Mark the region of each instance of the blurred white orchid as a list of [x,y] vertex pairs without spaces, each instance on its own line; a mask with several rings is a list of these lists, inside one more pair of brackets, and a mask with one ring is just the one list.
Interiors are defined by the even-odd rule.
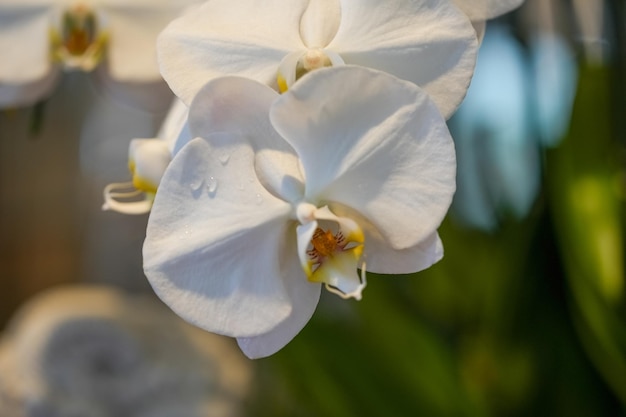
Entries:
[[445,117],[449,117],[460,103],[467,89],[474,68],[477,43],[474,31],[466,15],[448,0],[295,0],[286,3],[282,0],[213,0],[205,3],[195,11],[172,22],[159,37],[157,49],[162,74],[176,95],[188,104],[207,81],[221,75],[238,75],[249,77],[282,91],[290,87],[299,77],[316,68],[346,64],[360,65],[388,72],[418,85],[428,92]]
[[129,167],[132,177],[131,182],[113,183],[106,186],[103,193],[104,199],[103,210],[111,210],[125,214],[143,214],[149,212],[162,176],[171,160],[177,140],[188,141],[187,115],[188,111],[187,106],[177,99],[173,104],[156,138],[145,139],[137,138],[131,140],[129,147]]
[[542,145],[548,147],[555,147],[560,143],[569,128],[578,78],[576,59],[574,53],[564,38],[554,32],[541,32],[533,34],[529,42],[530,61],[534,84],[530,87],[533,88],[534,110],[539,138]]
[[465,101],[450,121],[450,126],[457,147],[458,167],[458,188],[454,201],[452,212],[465,224],[485,230],[493,230],[497,228],[502,217],[513,215],[517,219],[523,218],[531,209],[540,186],[540,160],[539,145],[535,135],[529,100],[532,89],[524,50],[506,27],[495,25],[489,27],[481,49],[474,78]]
[[528,41],[526,50],[509,28],[499,24],[489,25],[481,48],[472,85],[465,100],[449,123],[456,144],[458,168],[457,190],[451,212],[465,225],[488,231],[496,230],[503,220],[525,218],[533,206],[541,186],[541,148],[557,146],[569,127],[577,79],[576,62],[565,41],[555,33],[535,33]]
[[0,407],[2,417],[114,417],[206,417],[242,415],[241,405],[248,394],[252,375],[250,363],[226,340],[186,324],[153,297],[144,295],[130,295],[112,286],[73,285],[60,286],[40,292],[21,307],[0,337]]
[[365,285],[364,270],[392,274],[417,272],[432,265],[444,255],[437,230],[449,207],[455,187],[456,164],[453,144],[443,117],[425,92],[415,85],[379,71],[353,66],[316,70],[281,96],[269,87],[244,77],[222,77],[208,83],[191,103],[189,121],[192,139],[176,154],[163,176],[150,216],[144,248],[144,271],[158,295],[181,317],[207,330],[237,338],[241,348],[250,358],[269,356],[283,347],[304,327],[316,308],[322,282],[329,290],[342,296],[359,299]]
[[[119,0],[0,0],[0,55],[2,59],[0,66],[0,108],[30,105],[50,94],[57,82],[62,69],[89,71],[97,69],[98,80],[108,86],[114,82],[124,83],[126,89],[137,90],[137,106],[155,106],[155,95],[169,106],[169,95],[160,75],[156,59],[155,45],[157,34],[185,8],[198,0],[140,0],[131,2]],[[128,96],[128,91],[118,89],[117,93]],[[150,97],[141,97],[149,93]],[[136,97],[125,97],[131,100]]]

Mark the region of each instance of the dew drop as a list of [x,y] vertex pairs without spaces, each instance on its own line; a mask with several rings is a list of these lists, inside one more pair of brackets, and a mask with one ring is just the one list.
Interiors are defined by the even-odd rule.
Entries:
[[261,205],[263,203],[264,199],[262,195],[258,193],[257,193],[255,197],[255,201],[257,205]]
[[208,180],[206,186],[209,196],[213,197],[216,193],[218,186],[218,181],[215,177],[211,176]]
[[204,182],[202,179],[193,179],[189,185],[192,191],[198,191],[202,186]]
[[219,155],[218,159],[222,165],[227,165],[230,159],[230,154],[226,153],[222,153],[224,154]]
[[183,233],[179,236],[179,240],[183,240],[189,237],[192,233],[192,232],[190,229],[188,224],[185,224]]

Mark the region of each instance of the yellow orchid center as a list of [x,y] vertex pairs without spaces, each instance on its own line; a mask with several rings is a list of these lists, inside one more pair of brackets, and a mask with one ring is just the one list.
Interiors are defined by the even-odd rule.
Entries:
[[[306,270],[309,281],[323,283],[328,290],[344,298],[353,297],[360,300],[362,290],[365,285],[364,275],[360,277],[356,274],[363,252],[363,236],[360,230],[352,231],[350,239],[346,238],[341,231],[334,232],[317,228],[310,242],[311,249],[306,252],[309,259]],[[364,270],[364,263],[360,266]]]
[[60,22],[54,25],[51,30],[52,55],[54,60],[63,63],[67,69],[79,69],[90,72],[102,60],[107,39],[106,32],[102,30],[101,23],[95,11],[83,3],[78,3],[63,12],[60,18]]
[[299,57],[294,68],[292,63],[290,68],[281,62],[277,75],[277,81],[280,93],[285,93],[292,84],[306,74],[316,69],[333,66],[333,63],[331,59],[324,50],[317,48],[311,48]]
[[149,212],[156,194],[161,179],[171,159],[171,153],[167,142],[157,139],[147,139],[137,138],[130,141],[129,149],[129,160],[128,165],[132,178],[130,182],[112,183],[106,186],[103,193],[105,202],[103,206],[103,210],[111,210],[127,214],[141,214]]
[[311,256],[311,258],[319,260],[325,257],[332,256],[339,245],[342,250],[341,246],[344,240],[342,233],[338,232],[336,236],[329,230],[325,231],[320,228],[317,228],[314,233],[311,242],[313,249],[307,253]]
[[296,66],[296,80],[297,80],[307,73],[313,70],[325,67],[329,67],[333,65],[332,64],[330,58],[325,54],[323,50],[315,48],[317,49],[308,49],[305,54],[301,57]]
[[82,55],[94,41],[96,37],[97,27],[97,23],[96,18],[93,12],[83,4],[79,4],[67,11],[63,15],[62,36],[63,44],[67,50],[72,55]]
[[136,164],[133,159],[129,159],[129,169],[132,176],[132,183],[134,188],[141,191],[148,193],[156,193],[159,184],[155,184],[151,181],[139,175],[136,168]]

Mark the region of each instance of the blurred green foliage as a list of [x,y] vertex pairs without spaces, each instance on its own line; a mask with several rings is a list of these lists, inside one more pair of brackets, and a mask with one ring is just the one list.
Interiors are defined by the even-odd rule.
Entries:
[[624,245],[623,168],[619,164],[620,151],[611,128],[611,76],[608,67],[585,67],[579,87],[569,134],[563,146],[549,155],[549,190],[551,207],[569,284],[572,291],[573,317],[584,345],[592,360],[624,404],[626,404],[626,319],[624,305]]

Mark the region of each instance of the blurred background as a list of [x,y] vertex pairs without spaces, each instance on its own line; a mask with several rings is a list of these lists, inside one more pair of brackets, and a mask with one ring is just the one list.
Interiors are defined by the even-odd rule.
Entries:
[[[527,0],[519,10],[488,22],[474,78],[465,102],[449,122],[458,151],[458,190],[450,213],[440,230],[445,249],[445,259],[427,271],[405,276],[370,276],[363,301],[345,301],[325,291],[314,318],[288,346],[270,358],[255,361],[241,360],[254,374],[236,416],[626,416],[626,291],[624,287],[624,225],[626,186],[626,3],[622,0]],[[51,98],[34,106],[0,111],[0,328],[9,329],[18,308],[37,294],[61,284],[103,284],[128,294],[152,296],[141,267],[141,247],[148,215],[130,216],[101,211],[103,187],[110,182],[127,180],[127,146],[131,138],[155,136],[165,113],[148,113],[113,102],[82,73],[65,73]]]

